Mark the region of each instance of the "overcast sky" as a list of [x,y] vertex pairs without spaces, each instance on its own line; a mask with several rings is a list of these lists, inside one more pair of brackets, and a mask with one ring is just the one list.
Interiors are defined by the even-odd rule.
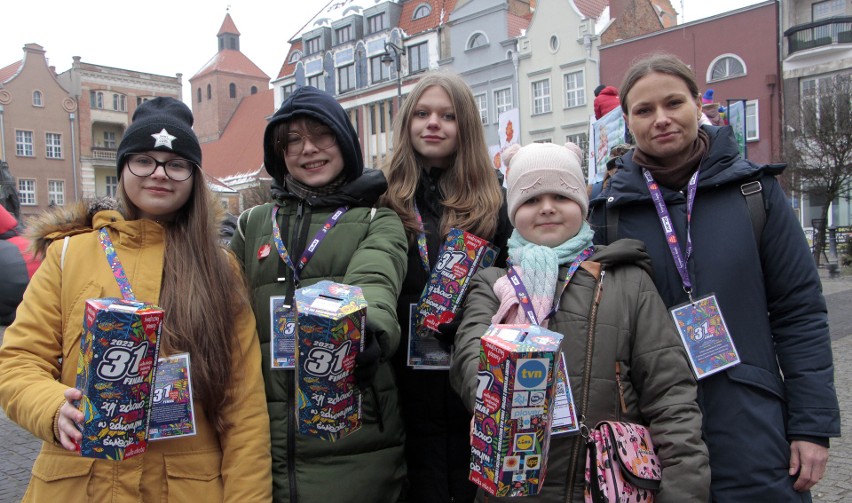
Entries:
[[[272,78],[276,77],[288,50],[288,41],[321,7],[326,0],[172,0],[164,2],[107,2],[91,0],[17,0],[4,2],[2,26],[0,30],[0,69],[23,57],[22,47],[27,43],[37,43],[45,49],[49,62],[60,73],[70,68],[73,56],[80,56],[84,62],[170,76],[182,72],[185,95],[189,94],[188,81],[217,51],[216,35],[228,8],[240,34],[241,51]],[[671,0],[675,9],[685,15],[681,22],[691,21],[760,2],[753,0]]]

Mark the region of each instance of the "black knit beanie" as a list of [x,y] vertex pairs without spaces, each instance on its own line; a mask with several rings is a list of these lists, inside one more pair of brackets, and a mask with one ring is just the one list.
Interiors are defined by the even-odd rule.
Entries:
[[133,153],[142,153],[152,150],[171,152],[195,163],[200,166],[202,155],[200,144],[192,129],[193,117],[189,108],[182,102],[170,97],[157,97],[142,104],[134,112],[131,125],[127,129],[120,143],[117,153],[117,165],[118,175],[120,179],[126,156]]

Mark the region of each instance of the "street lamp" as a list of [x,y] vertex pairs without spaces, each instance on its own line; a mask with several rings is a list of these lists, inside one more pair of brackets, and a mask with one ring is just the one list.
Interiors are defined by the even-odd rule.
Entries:
[[[397,75],[398,93],[398,101],[397,106],[401,105],[402,94],[401,89],[402,78],[401,71],[401,56],[406,54],[405,48],[397,46],[397,45],[391,42],[385,42],[384,47],[385,51],[381,58],[381,63],[389,67],[394,61],[395,63]],[[394,54],[390,55],[390,50],[392,50]]]

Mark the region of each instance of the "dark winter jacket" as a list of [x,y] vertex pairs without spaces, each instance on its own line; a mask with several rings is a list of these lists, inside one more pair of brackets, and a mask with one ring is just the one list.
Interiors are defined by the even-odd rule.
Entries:
[[[803,233],[777,181],[765,167],[741,159],[731,127],[703,126],[712,143],[701,168],[691,221],[691,235],[694,249],[687,265],[696,297],[714,292],[742,362],[737,366],[699,381],[699,402],[704,413],[704,433],[711,459],[714,501],[809,501],[809,497],[791,489],[794,479],[788,476],[791,439],[825,439],[840,435],[839,409],[833,382],[833,367],[826,309],[819,279]],[[620,159],[621,167],[606,190],[592,202],[591,221],[597,233],[596,242],[606,242],[606,227],[618,212],[616,236],[644,240],[653,263],[655,283],[667,307],[688,301],[640,168],[632,161],[632,151]],[[758,247],[741,185],[752,180],[760,180],[766,212],[766,221]],[[683,192],[660,187],[682,250],[686,241],[686,198]]]
[[[641,423],[649,427],[663,467],[662,487],[657,502],[707,502],[710,476],[706,449],[701,439],[701,416],[696,400],[696,385],[678,336],[648,274],[648,258],[639,241],[621,240],[608,247],[597,247],[594,255],[584,262],[561,297],[559,308],[547,327],[564,335],[563,351],[578,417],[585,417],[585,425],[592,427],[602,420],[615,419]],[[477,274],[471,288],[451,370],[451,381],[470,411],[474,408],[481,338],[501,304],[493,289],[494,283],[507,273],[503,268],[489,268]],[[525,502],[582,502],[586,449],[583,437],[559,435],[551,438],[544,489],[540,496],[523,498]],[[595,319],[591,370],[586,368],[585,359],[593,301],[599,293],[600,297]],[[622,412],[616,382],[616,363],[619,367],[627,410]],[[588,404],[584,402],[585,375],[590,371]],[[509,501],[490,497],[489,501]],[[560,277],[567,271],[563,266]]]
[[0,283],[0,324],[10,324],[14,319],[15,310],[21,301],[30,279],[40,264],[28,250],[30,241],[17,233],[18,221],[0,204],[0,268],[3,272],[4,278]]
[[[400,494],[405,474],[403,454],[403,426],[398,404],[398,393],[389,359],[399,346],[400,332],[395,310],[396,301],[405,272],[406,239],[401,222],[396,214],[387,209],[371,209],[388,186],[383,174],[375,170],[364,171],[356,136],[332,97],[315,89],[304,87],[294,92],[268,124],[266,135],[266,167],[275,180],[273,191],[275,202],[250,209],[242,214],[230,245],[244,266],[253,300],[262,352],[264,376],[272,436],[273,488],[275,501],[306,502],[394,502]],[[362,413],[363,425],[359,430],[334,442],[299,435],[293,426],[296,409],[294,371],[270,369],[270,297],[280,295],[292,296],[296,287],[292,272],[278,256],[272,235],[271,216],[275,204],[280,207],[277,219],[287,251],[296,263],[312,238],[337,208],[346,205],[350,208],[329,232],[300,274],[300,286],[308,286],[324,279],[361,287],[368,304],[367,319],[368,337],[376,337],[382,350],[381,362],[371,388],[363,394]],[[314,116],[334,130],[344,160],[347,183],[334,194],[300,200],[289,191],[285,182],[286,168],[269,147],[272,127],[292,117],[294,110]],[[268,255],[257,253],[267,246]]]
[[595,118],[599,119],[614,109],[620,107],[620,101],[617,89],[612,86],[606,86],[595,98],[593,103],[594,107]]

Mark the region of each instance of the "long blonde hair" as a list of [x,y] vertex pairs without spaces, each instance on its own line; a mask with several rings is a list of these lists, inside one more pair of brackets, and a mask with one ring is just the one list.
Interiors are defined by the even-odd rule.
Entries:
[[382,205],[392,209],[400,216],[410,243],[415,242],[419,227],[414,211],[414,199],[423,161],[411,144],[410,127],[415,108],[424,92],[435,85],[442,88],[448,95],[455,112],[458,132],[457,149],[452,164],[440,179],[439,186],[444,198],[442,202],[444,209],[439,228],[443,237],[454,227],[465,230],[489,240],[493,239],[497,229],[499,212],[503,201],[502,191],[488,155],[480,115],[471,90],[463,80],[456,75],[444,72],[433,72],[425,75],[406,98],[394,120],[394,150],[390,161],[382,167],[388,181],[388,190],[382,198]]
[[[166,354],[185,351],[190,353],[194,396],[203,406],[207,417],[221,434],[230,426],[224,421],[220,411],[236,396],[233,389],[235,378],[232,366],[232,353],[236,350],[233,334],[239,313],[250,305],[244,278],[229,262],[228,258],[218,239],[218,218],[203,173],[197,168],[192,179],[192,194],[173,221],[166,224],[164,267],[159,302],[166,314],[161,339],[161,350]],[[128,197],[121,182],[118,194],[129,220],[139,218],[139,209]]]

